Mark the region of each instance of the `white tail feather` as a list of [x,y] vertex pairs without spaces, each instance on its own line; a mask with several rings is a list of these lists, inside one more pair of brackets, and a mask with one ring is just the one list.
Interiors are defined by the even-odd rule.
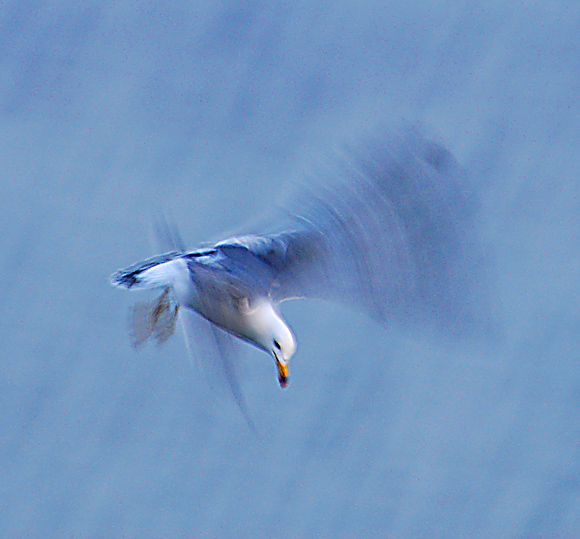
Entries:
[[179,279],[186,275],[188,271],[186,262],[177,253],[168,254],[148,260],[117,272],[111,278],[111,283],[115,286],[123,287],[136,290],[173,287]]
[[139,283],[140,288],[156,288],[174,286],[176,281],[183,270],[184,261],[180,259],[176,259],[157,265],[147,269],[138,275]]

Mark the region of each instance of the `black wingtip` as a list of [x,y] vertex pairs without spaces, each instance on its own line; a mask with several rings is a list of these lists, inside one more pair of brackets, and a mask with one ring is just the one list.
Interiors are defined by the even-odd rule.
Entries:
[[131,287],[140,282],[135,272],[117,271],[110,278],[110,282],[112,286],[117,287],[122,287],[130,289]]

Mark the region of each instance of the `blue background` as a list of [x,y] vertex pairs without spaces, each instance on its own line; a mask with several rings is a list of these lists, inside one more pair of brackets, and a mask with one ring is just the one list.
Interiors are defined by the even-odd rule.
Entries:
[[[580,537],[580,313],[579,308],[580,6],[577,2],[365,1],[273,3],[256,1],[136,2],[48,0],[0,2],[0,338],[0,536],[9,538],[376,537]],[[386,330],[344,307],[314,302],[289,302],[283,309],[299,340],[288,391],[278,389],[272,361],[247,345],[239,367],[248,405],[264,436],[260,442],[252,436],[234,404],[217,400],[189,363],[182,337],[136,353],[126,334],[127,309],[138,296],[109,288],[109,273],[152,254],[151,209],[169,208],[190,247],[219,237],[275,204],[312,156],[378,121],[402,119],[422,125],[447,146],[476,180],[484,209],[478,229],[497,266],[493,279],[506,336],[496,347],[479,347],[429,334]]]

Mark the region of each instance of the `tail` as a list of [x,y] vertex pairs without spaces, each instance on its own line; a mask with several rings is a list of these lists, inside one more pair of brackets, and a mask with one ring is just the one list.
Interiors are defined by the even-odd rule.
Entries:
[[110,281],[113,286],[137,290],[141,289],[164,288],[172,285],[176,275],[177,269],[171,262],[181,257],[183,253],[177,252],[170,252],[170,253],[159,255],[137,263],[127,268],[119,270],[111,276]]

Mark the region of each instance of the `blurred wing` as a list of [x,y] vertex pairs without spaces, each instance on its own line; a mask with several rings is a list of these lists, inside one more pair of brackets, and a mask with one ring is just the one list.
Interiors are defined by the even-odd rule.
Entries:
[[249,236],[243,239],[244,244],[274,271],[270,294],[279,301],[296,297],[314,297],[337,300],[356,305],[382,321],[413,322],[429,319],[453,331],[478,317],[481,297],[477,292],[485,288],[482,251],[474,227],[478,205],[468,191],[467,179],[446,149],[411,130],[395,137],[369,140],[343,154],[340,160],[309,181],[309,185],[290,206],[286,232],[261,237]]
[[324,268],[326,241],[322,234],[306,230],[270,235],[247,235],[230,238],[216,245],[216,249],[223,255],[220,265],[227,271],[241,277],[248,290],[252,291],[251,295],[268,295],[278,301],[301,297],[312,297],[317,296],[314,276],[318,275]]
[[168,340],[174,332],[178,310],[178,306],[169,290],[165,289],[163,293],[154,301],[140,302],[136,303],[130,311],[129,322],[129,331],[132,344],[134,348],[138,348],[150,338],[156,341],[159,346]]
[[168,220],[165,214],[159,213],[153,216],[154,235],[156,246],[160,252],[166,252],[170,251],[183,253],[186,249],[185,243],[182,238],[178,228],[173,221]]
[[236,338],[213,324],[190,309],[180,308],[179,317],[184,333],[187,348],[190,356],[207,382],[217,395],[223,397],[232,395],[250,428],[255,432],[256,428],[247,408],[235,371],[235,359],[239,357]]
[[[184,333],[185,340],[189,356],[196,364],[199,370],[215,393],[223,397],[232,395],[247,423],[252,430],[256,433],[256,428],[247,408],[235,371],[235,358],[239,356],[237,342],[235,337],[211,323],[200,315],[187,308],[180,308],[179,317]],[[154,230],[156,242],[159,248],[164,251],[168,250],[180,252],[186,252],[185,244],[175,223],[171,222],[162,214],[158,214],[154,219]]]

